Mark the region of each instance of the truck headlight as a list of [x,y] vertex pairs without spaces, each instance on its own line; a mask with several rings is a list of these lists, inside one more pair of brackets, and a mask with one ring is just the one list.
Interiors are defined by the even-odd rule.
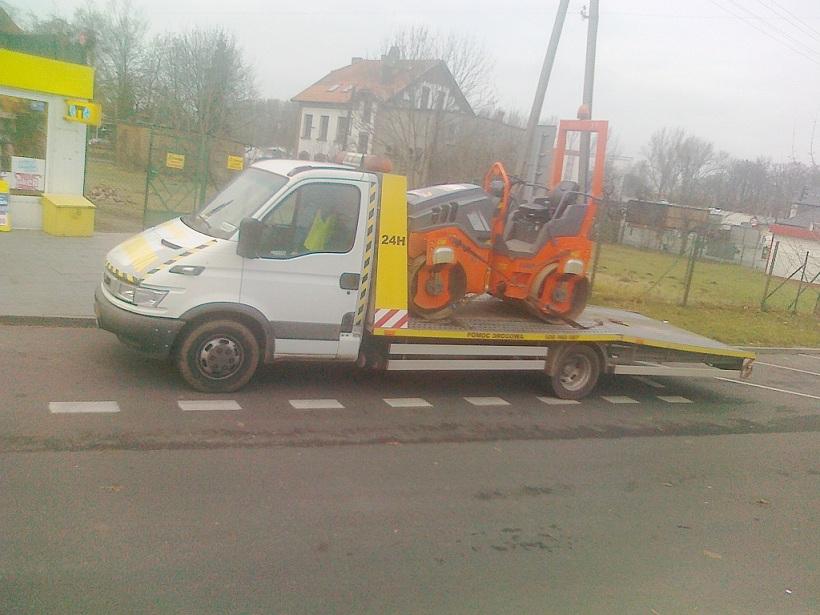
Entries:
[[114,296],[128,303],[143,307],[157,307],[164,298],[168,294],[168,290],[162,290],[138,286],[112,278],[106,284]]

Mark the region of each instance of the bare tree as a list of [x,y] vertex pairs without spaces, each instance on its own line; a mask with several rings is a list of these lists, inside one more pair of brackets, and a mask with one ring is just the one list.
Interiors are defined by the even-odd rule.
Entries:
[[141,66],[145,52],[144,39],[147,27],[147,21],[139,10],[132,5],[131,0],[110,0],[103,10],[92,2],[78,8],[71,19],[55,14],[43,19],[30,15],[29,28],[32,32],[53,35],[68,41],[83,41],[88,51],[88,60],[96,69],[96,98],[102,102],[107,117],[117,120],[128,118],[137,110],[137,93],[140,86]]
[[96,45],[96,54],[100,85],[107,96],[113,117],[119,120],[129,118],[137,109],[137,95],[144,53],[144,39],[147,28],[147,22],[141,12],[132,5],[131,0],[110,0],[104,11],[98,11],[91,5],[77,11],[75,20],[89,24],[99,23]]
[[153,58],[156,80],[150,98],[152,105],[151,114],[155,122],[209,136],[223,135],[236,126],[243,105],[255,97],[252,71],[244,62],[241,51],[233,35],[220,28],[206,30],[194,29],[187,32],[161,35],[152,42],[156,52]]
[[495,105],[495,97],[490,77],[494,63],[483,44],[473,37],[450,32],[446,34],[436,33],[425,26],[421,25],[399,30],[382,42],[381,54],[386,56],[393,47],[397,47],[402,58],[408,60],[427,60],[436,59],[444,61],[462,92],[473,108],[478,111]]
[[696,188],[704,178],[717,172],[724,167],[728,156],[723,153],[716,153],[712,143],[688,134],[682,129],[661,128],[653,133],[644,152],[647,164],[643,166],[650,184],[654,188],[655,198],[663,198],[692,203],[697,197]]

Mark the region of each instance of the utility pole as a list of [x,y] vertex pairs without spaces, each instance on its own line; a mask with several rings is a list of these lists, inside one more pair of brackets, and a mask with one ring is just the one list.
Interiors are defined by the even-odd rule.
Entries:
[[538,83],[536,92],[523,141],[519,149],[516,172],[521,177],[526,176],[528,157],[533,148],[533,142],[535,133],[540,117],[546,92],[568,8],[569,0],[561,0],[559,5]]
[[[583,93],[582,107],[579,111],[579,119],[583,114],[585,119],[590,119],[592,110],[597,37],[599,10],[599,0],[590,0],[588,12],[585,16],[583,10],[581,15],[586,17],[588,21],[586,60]],[[581,133],[580,140],[579,175],[580,190],[586,193],[589,171],[590,143],[591,137],[590,133]]]

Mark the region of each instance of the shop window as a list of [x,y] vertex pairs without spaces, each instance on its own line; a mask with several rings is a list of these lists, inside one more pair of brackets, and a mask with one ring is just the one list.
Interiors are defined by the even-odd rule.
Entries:
[[46,147],[48,110],[47,103],[30,99],[12,96],[0,95],[0,177],[8,183],[13,194],[41,194],[45,188]]

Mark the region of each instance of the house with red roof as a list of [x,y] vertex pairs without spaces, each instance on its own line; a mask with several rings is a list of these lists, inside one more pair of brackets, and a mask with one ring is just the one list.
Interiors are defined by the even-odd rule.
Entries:
[[301,159],[331,159],[340,151],[356,151],[360,153],[386,153],[390,155],[410,153],[415,156],[433,140],[440,138],[441,122],[436,119],[444,115],[463,115],[472,117],[475,113],[443,60],[410,60],[401,58],[398,48],[394,47],[378,61],[354,57],[349,65],[333,70],[292,98],[301,108],[301,120],[297,151]]

